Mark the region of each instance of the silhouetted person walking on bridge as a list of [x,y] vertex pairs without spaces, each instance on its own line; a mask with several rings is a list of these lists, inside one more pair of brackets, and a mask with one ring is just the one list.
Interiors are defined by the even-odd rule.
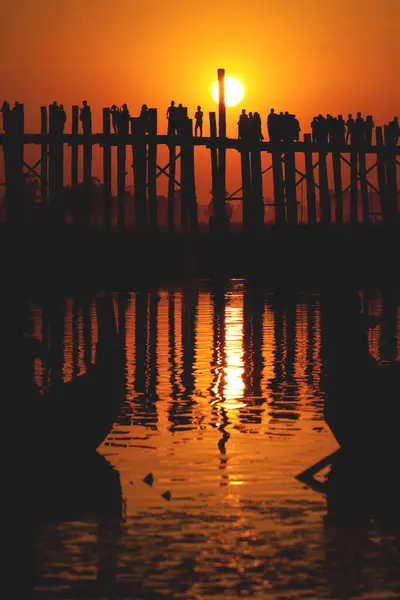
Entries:
[[373,119],[371,115],[366,116],[365,127],[365,139],[367,146],[371,147],[372,145],[372,139],[373,129],[375,125]]
[[397,145],[400,134],[400,131],[399,120],[398,116],[395,116],[393,120],[389,123],[388,130],[389,128],[389,134],[395,145]]
[[92,130],[92,128],[91,109],[86,100],[85,99],[82,103],[82,107],[80,110],[80,120],[82,124],[83,133],[86,134],[90,134]]
[[262,123],[260,114],[258,112],[254,112],[254,134],[256,138],[260,141],[264,139],[264,137],[262,134]]
[[146,104],[143,104],[141,108],[140,117],[142,124],[142,131],[146,134],[149,130],[149,112],[148,108]]
[[277,141],[277,116],[274,109],[272,107],[269,114],[267,118],[267,126],[269,138],[270,141],[273,142]]
[[59,107],[58,115],[58,127],[60,134],[64,133],[65,126],[67,118],[65,110],[63,105],[62,103]]
[[197,111],[195,114],[195,137],[197,137],[197,132],[199,128],[200,131],[200,137],[203,137],[203,113],[200,106],[197,107]]
[[130,115],[127,104],[125,103],[124,103],[121,108],[121,109],[119,117],[119,133],[123,135],[127,135],[129,132]]
[[242,109],[242,111],[239,118],[238,125],[238,138],[241,139],[246,136],[246,129],[249,118],[249,117],[246,113],[246,109]]
[[346,136],[346,144],[352,143],[353,141],[354,126],[355,124],[354,117],[353,119],[352,114],[349,114],[348,117],[346,124],[347,131]]
[[113,129],[114,130],[114,134],[118,134],[119,125],[120,111],[118,107],[114,104],[113,106],[112,104],[110,111]]

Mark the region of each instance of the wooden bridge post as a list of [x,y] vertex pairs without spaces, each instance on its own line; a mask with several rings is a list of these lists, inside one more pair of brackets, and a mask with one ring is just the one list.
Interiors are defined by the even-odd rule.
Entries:
[[48,122],[47,107],[42,105],[41,110],[41,134],[42,138],[41,149],[41,195],[42,203],[45,204],[48,198],[48,144],[47,140],[48,130]]
[[214,227],[215,220],[215,216],[218,211],[218,161],[216,143],[217,137],[216,116],[216,112],[209,112],[210,126],[210,139],[211,143],[210,145],[211,161],[212,183],[212,193],[213,211],[213,215],[210,219],[210,228]]
[[284,163],[285,167],[285,181],[286,203],[288,224],[295,226],[297,225],[298,217],[297,213],[298,211],[297,206],[296,185],[295,156],[293,151],[285,150],[285,159]]
[[175,231],[175,187],[176,165],[176,146],[174,140],[169,143],[169,170],[168,193],[168,230],[170,235],[174,235]]
[[125,229],[125,204],[126,170],[126,140],[125,135],[119,134],[117,150],[117,191],[118,213],[118,217],[117,224],[119,233],[124,233]]
[[304,134],[305,152],[306,181],[307,195],[307,220],[309,225],[315,225],[317,221],[316,216],[316,200],[315,185],[313,164],[312,159],[312,155],[311,134]]
[[334,184],[335,206],[335,223],[340,226],[343,224],[343,191],[342,180],[341,161],[341,157],[340,152],[336,146],[332,150],[332,160],[333,172]]
[[92,125],[90,121],[90,125],[88,129],[90,133],[84,133],[83,152],[83,170],[84,204],[84,223],[85,227],[89,227],[91,218],[92,190]]
[[148,158],[147,167],[148,189],[149,215],[149,225],[150,229],[153,233],[157,233],[158,229],[158,217],[157,194],[156,177],[157,179],[157,138],[156,140],[157,132],[157,109],[149,109],[149,137]]
[[103,145],[103,180],[104,202],[104,227],[107,232],[111,231],[112,221],[112,196],[111,173],[111,147],[109,139],[111,133],[110,122],[110,108],[103,108],[103,132],[104,136]]
[[259,142],[256,145],[252,146],[251,153],[251,165],[252,199],[252,229],[258,232],[262,231],[264,227],[264,208],[262,176],[261,148]]
[[56,153],[55,132],[54,128],[55,118],[54,105],[49,105],[49,147],[49,199],[51,204],[53,204],[55,199],[56,193]]
[[286,221],[284,186],[282,167],[282,160],[280,143],[274,143],[272,147],[272,164],[274,188],[275,218],[276,225],[284,225]]
[[326,158],[327,154],[326,150],[319,150],[319,184],[320,206],[320,220],[321,224],[331,224],[331,217],[330,196],[328,184],[327,163]]
[[229,227],[229,223],[226,212],[225,198],[226,194],[226,149],[225,145],[226,135],[226,115],[225,92],[225,69],[220,68],[218,71],[219,95],[219,105],[218,136],[219,140],[218,159],[218,198],[216,218],[216,222],[219,233],[225,233]]
[[79,128],[79,106],[72,106],[72,127],[71,131],[72,135],[71,150],[71,184],[74,189],[78,186],[78,144],[77,139]]
[[359,163],[360,183],[361,191],[362,213],[363,224],[368,224],[370,220],[369,209],[369,203],[367,182],[366,163],[366,157],[365,150],[361,148],[359,154]]
[[182,185],[181,204],[181,223],[183,230],[191,229],[192,232],[196,232],[198,227],[197,210],[197,205],[195,188],[194,165],[193,125],[192,120],[188,119],[184,121],[182,134],[183,142],[181,149],[181,181]]
[[144,125],[140,117],[131,119],[133,141],[132,146],[134,178],[134,194],[135,216],[135,230],[144,232],[147,227],[146,184],[147,167],[146,162],[146,143]]
[[252,228],[253,215],[252,192],[251,181],[249,148],[247,141],[242,139],[240,142],[241,166],[242,184],[242,219],[243,229],[246,233],[250,233]]
[[392,217],[392,221],[397,220],[398,214],[398,193],[397,178],[396,155],[396,145],[395,141],[390,133],[388,126],[385,126],[384,132],[386,167],[386,191]]
[[10,122],[4,143],[5,172],[6,176],[6,194],[7,220],[10,224],[17,225],[23,220],[24,198],[24,175],[23,171],[24,163],[24,104],[20,104],[12,110],[10,117]]
[[350,221],[351,225],[356,225],[358,221],[358,174],[357,153],[356,149],[352,145],[350,156],[350,183],[351,187],[350,194]]
[[390,207],[387,201],[386,183],[385,152],[383,141],[383,131],[381,126],[377,126],[376,129],[377,161],[377,166],[378,182],[382,216],[383,221],[386,225],[390,225],[391,221],[391,214]]

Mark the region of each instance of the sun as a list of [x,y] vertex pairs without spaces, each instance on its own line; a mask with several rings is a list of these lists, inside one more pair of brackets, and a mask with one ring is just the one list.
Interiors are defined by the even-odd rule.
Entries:
[[[240,81],[232,77],[225,77],[225,103],[227,107],[231,107],[235,106],[240,103],[244,96],[244,88]],[[215,102],[219,103],[219,85],[217,80],[212,88],[212,95]]]

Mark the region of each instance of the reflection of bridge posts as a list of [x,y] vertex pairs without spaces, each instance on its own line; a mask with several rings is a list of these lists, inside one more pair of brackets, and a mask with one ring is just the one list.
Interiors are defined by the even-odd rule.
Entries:
[[195,387],[195,380],[193,370],[195,358],[196,330],[196,323],[198,299],[198,292],[194,290],[189,290],[185,289],[182,298],[182,343],[183,363],[182,376],[181,381],[187,395],[191,395]]
[[157,400],[157,385],[158,381],[157,360],[157,334],[158,330],[157,326],[158,308],[158,294],[154,291],[150,293],[149,310],[149,391],[149,397],[151,401]]
[[90,366],[92,361],[92,336],[91,317],[91,313],[90,298],[84,298],[82,304],[83,328],[84,361],[85,367],[87,370]]
[[311,297],[307,302],[307,339],[306,362],[306,367],[305,371],[307,380],[307,384],[311,386],[313,383],[313,368],[314,362],[315,340],[315,330],[316,308],[315,303]]
[[262,293],[257,289],[250,289],[246,286],[244,294],[244,309],[243,313],[244,317],[244,370],[245,396],[255,396],[256,398],[251,405],[248,405],[248,410],[245,417],[239,419],[243,423],[261,423],[261,412],[257,407],[264,403],[264,399],[261,398],[262,393],[261,386],[263,366],[262,345],[263,347],[263,323],[264,301]]
[[75,298],[72,305],[72,375],[74,376],[78,375],[79,369],[79,304]]
[[177,383],[177,374],[176,351],[175,324],[175,293],[170,291],[168,294],[168,332],[169,354],[170,376],[170,380],[172,391],[172,397],[174,401],[177,398],[179,393],[179,387]]
[[213,316],[213,363],[214,377],[212,387],[218,386],[216,394],[219,399],[222,399],[224,394],[224,382],[225,378],[223,370],[226,363],[225,354],[225,295],[226,289],[224,284],[217,283],[212,290]]
[[291,384],[294,380],[294,376],[296,353],[296,302],[294,298],[289,298],[289,300],[286,309],[286,330],[285,334],[286,342],[285,370],[286,378],[290,380]]
[[380,359],[387,361],[395,361],[397,356],[397,342],[396,338],[397,326],[397,302],[394,294],[389,292],[383,292],[382,299],[382,313],[380,345]]
[[148,296],[147,292],[136,292],[136,311],[135,315],[136,319],[135,328],[135,344],[136,350],[135,373],[135,381],[134,388],[136,392],[145,393],[146,389],[147,351],[147,323],[148,301]]
[[63,300],[59,298],[56,298],[51,301],[50,312],[50,353],[51,375],[51,384],[52,386],[62,382],[63,378],[64,348],[64,331],[65,305]]

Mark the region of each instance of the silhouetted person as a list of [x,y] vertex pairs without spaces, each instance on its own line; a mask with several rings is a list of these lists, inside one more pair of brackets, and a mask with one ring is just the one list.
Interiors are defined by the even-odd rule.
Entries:
[[361,113],[357,112],[357,117],[354,124],[353,131],[353,142],[360,146],[364,143],[365,139],[365,123]]
[[346,144],[352,143],[353,141],[354,126],[355,124],[354,117],[353,119],[352,114],[349,114],[348,117],[346,124],[347,131],[346,134]]
[[317,117],[314,117],[311,123],[312,139],[312,143],[316,143],[317,142],[318,132],[318,121]]
[[114,104],[111,108],[110,111],[112,123],[113,131],[114,129],[114,134],[117,134],[119,129],[119,123],[120,111],[118,107]]
[[60,134],[64,134],[65,125],[67,118],[65,110],[63,105],[62,103],[59,107],[58,116],[59,130]]
[[121,108],[120,115],[119,128],[119,132],[123,135],[127,135],[129,132],[130,114],[126,103],[124,103]]
[[177,134],[180,134],[182,130],[182,124],[187,115],[187,110],[183,106],[181,102],[175,110],[175,129]]
[[269,114],[267,118],[267,126],[269,138],[271,142],[273,142],[277,141],[277,120],[278,116],[276,115],[275,111],[272,107]]
[[195,137],[197,137],[197,132],[199,128],[200,131],[200,137],[203,137],[203,113],[200,106],[197,107],[197,111],[195,114]]
[[300,137],[300,134],[301,130],[299,121],[294,114],[294,120],[293,124],[294,130],[294,140],[298,142]]
[[147,133],[149,129],[149,113],[148,108],[146,104],[143,104],[141,108],[140,117],[142,123],[143,130],[146,134]]
[[86,100],[85,99],[82,103],[82,107],[80,110],[80,120],[82,124],[83,133],[86,134],[90,134],[92,130],[91,115],[91,110]]
[[168,120],[168,135],[173,135],[175,134],[176,126],[176,112],[175,101],[171,101],[170,107],[169,105],[166,115]]
[[338,117],[336,126],[337,128],[337,141],[340,145],[344,145],[345,143],[346,128],[346,124],[344,120],[342,115],[340,114]]
[[254,129],[255,137],[260,141],[264,139],[264,137],[262,134],[262,123],[260,115],[258,112],[254,112]]
[[4,101],[1,108],[3,124],[3,130],[6,134],[9,130],[10,124],[10,117],[11,113],[10,104],[6,101]]
[[242,111],[239,118],[238,125],[238,138],[241,139],[246,136],[246,128],[248,121],[249,117],[246,113],[246,109],[242,109]]
[[371,115],[366,116],[365,127],[365,141],[367,145],[368,146],[372,146],[372,137],[373,129],[375,125],[373,119]]

